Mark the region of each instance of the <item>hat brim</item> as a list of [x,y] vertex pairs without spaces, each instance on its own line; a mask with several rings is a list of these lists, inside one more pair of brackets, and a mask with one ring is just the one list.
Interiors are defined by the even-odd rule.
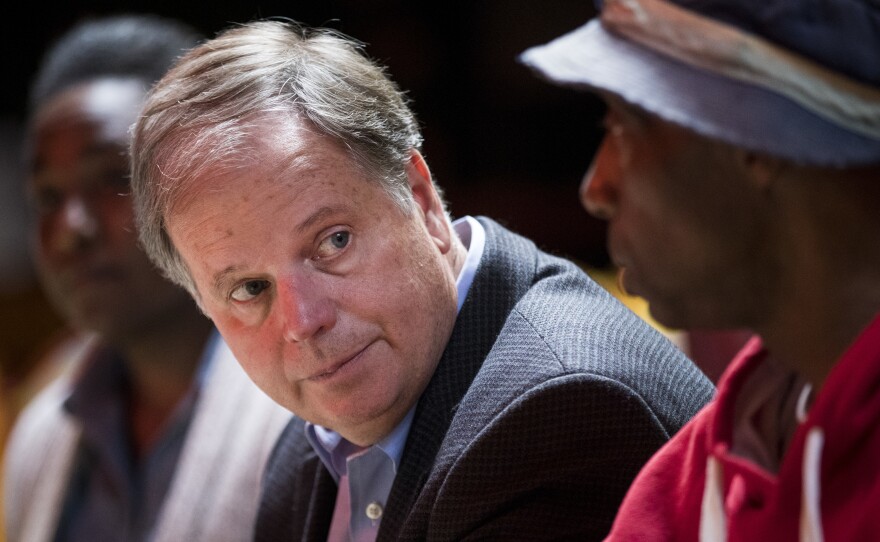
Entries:
[[606,30],[597,18],[585,25],[546,44],[528,49],[519,57],[522,62],[553,83],[595,91],[609,92],[647,111],[706,136],[744,148],[788,159],[797,163],[841,167],[880,163],[880,141],[849,131],[818,116],[779,94],[685,64],[643,46],[621,38]]

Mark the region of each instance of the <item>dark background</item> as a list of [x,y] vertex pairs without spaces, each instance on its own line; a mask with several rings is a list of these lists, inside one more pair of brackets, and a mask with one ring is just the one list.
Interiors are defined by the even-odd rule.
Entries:
[[4,22],[2,117],[14,123],[23,120],[27,86],[47,45],[78,18],[122,11],[150,12],[182,19],[210,36],[228,25],[261,17],[286,16],[312,25],[331,26],[367,43],[367,53],[388,66],[391,76],[408,92],[425,134],[425,155],[438,183],[445,188],[452,215],[486,214],[533,238],[542,248],[595,265],[605,265],[604,228],[579,208],[577,188],[596,147],[600,114],[598,101],[588,95],[546,84],[517,62],[516,56],[526,48],[547,41],[584,23],[594,13],[591,2],[583,0],[478,0],[470,2],[406,2],[398,0],[342,0],[196,4],[185,0],[154,2],[69,2],[50,8],[35,3],[35,11],[22,18],[6,16]]

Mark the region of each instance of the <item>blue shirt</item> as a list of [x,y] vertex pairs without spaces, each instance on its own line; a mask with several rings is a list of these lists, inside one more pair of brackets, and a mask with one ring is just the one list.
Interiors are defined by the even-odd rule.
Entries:
[[[311,423],[306,423],[306,436],[314,450],[337,482],[347,479],[350,499],[349,540],[360,542],[375,540],[385,505],[393,483],[415,411],[414,404],[402,421],[381,441],[367,448],[361,448],[349,442],[336,432]],[[485,246],[485,230],[473,217],[466,216],[453,222],[454,230],[468,251],[466,258],[457,278],[458,310],[459,312],[475,276]],[[339,518],[334,518],[335,525]]]
[[82,432],[74,469],[67,491],[54,542],[67,542],[100,540],[145,541],[150,539],[171,482],[195,408],[199,391],[210,370],[214,352],[220,336],[214,331],[200,359],[193,385],[164,426],[160,438],[143,458],[135,458],[129,441],[128,404],[129,377],[124,360],[110,350],[100,350],[89,363],[64,404],[64,409],[81,424]]

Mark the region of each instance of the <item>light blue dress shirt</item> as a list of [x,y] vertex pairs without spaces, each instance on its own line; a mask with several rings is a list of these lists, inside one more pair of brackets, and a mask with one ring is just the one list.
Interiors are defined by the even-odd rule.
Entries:
[[[348,538],[354,542],[370,542],[376,539],[385,504],[389,495],[413,418],[415,410],[414,405],[404,418],[389,435],[374,445],[367,448],[361,448],[349,442],[336,432],[311,423],[306,423],[306,436],[314,450],[337,482],[347,475],[350,503],[350,510]],[[457,278],[458,310],[459,312],[472,283],[482,256],[485,244],[485,230],[473,217],[466,216],[453,222],[454,230],[468,251],[464,264]],[[332,524],[337,525],[341,518],[335,516]]]

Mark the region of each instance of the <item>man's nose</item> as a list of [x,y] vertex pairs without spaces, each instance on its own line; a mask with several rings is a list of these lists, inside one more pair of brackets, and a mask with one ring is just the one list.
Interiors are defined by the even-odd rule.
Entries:
[[618,201],[618,188],[620,180],[620,169],[619,158],[615,143],[612,138],[606,136],[603,140],[588,171],[583,179],[580,189],[580,195],[582,203],[586,210],[595,217],[605,220],[611,219],[617,211]]
[[57,251],[70,252],[92,243],[98,236],[100,227],[99,222],[92,209],[82,197],[70,197],[64,203],[60,213],[53,241],[53,246]]
[[282,312],[284,339],[290,342],[302,342],[317,336],[333,327],[336,322],[336,305],[332,298],[325,293],[326,287],[322,285],[320,280],[298,274],[301,276],[291,276],[281,280],[278,286],[278,297],[277,302]]

